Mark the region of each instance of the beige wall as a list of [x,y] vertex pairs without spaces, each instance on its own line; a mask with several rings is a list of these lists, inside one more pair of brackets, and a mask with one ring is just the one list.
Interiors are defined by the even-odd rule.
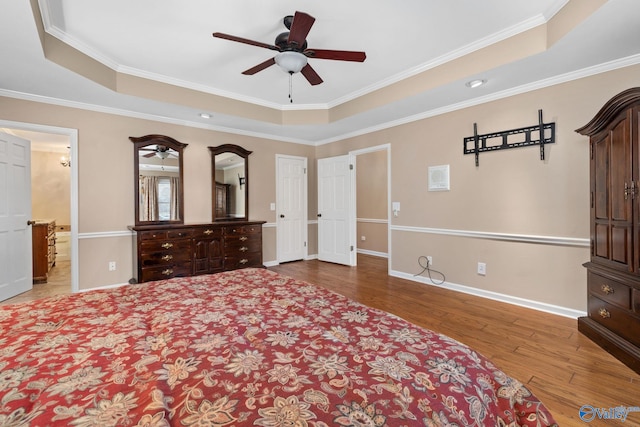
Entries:
[[374,253],[378,255],[386,255],[388,251],[388,243],[387,168],[387,150],[379,150],[357,155],[356,160],[356,189],[357,245],[358,251],[366,253]]
[[[189,144],[184,153],[185,175],[185,222],[205,222],[211,219],[211,164],[207,147],[228,143],[240,145],[254,152],[250,157],[250,219],[266,221],[264,245],[265,261],[275,261],[275,212],[268,209],[275,200],[275,154],[285,154],[309,158],[309,219],[314,220],[317,212],[316,183],[316,159],[383,144],[391,144],[391,200],[401,202],[400,216],[390,218],[392,272],[409,278],[420,270],[416,259],[421,255],[433,255],[435,268],[445,273],[449,283],[578,310],[586,310],[586,274],[581,264],[589,258],[588,247],[553,242],[589,238],[588,139],[573,131],[588,122],[609,98],[627,88],[640,85],[640,65],[622,69],[522,94],[334,143],[316,147],[274,141],[8,98],[0,98],[0,119],[33,123],[33,117],[40,117],[38,124],[78,129],[80,268],[81,289],[126,282],[131,276],[131,236],[119,236],[133,221],[133,149],[128,137],[154,133],[167,135]],[[473,122],[482,134],[537,124],[537,109],[543,109],[545,121],[557,123],[557,143],[547,146],[545,162],[540,160],[538,146],[480,154],[480,167],[475,167],[473,155],[462,155],[462,139],[473,134]],[[427,166],[449,164],[451,171],[451,192],[427,192]],[[484,236],[473,237],[473,233],[493,233],[497,236],[547,236],[546,243],[489,239]],[[313,221],[309,227],[309,254],[315,254],[317,226]],[[480,276],[475,273],[477,261],[487,262],[487,276]],[[120,266],[116,272],[107,272],[107,263],[114,259]],[[441,234],[442,230],[468,233],[462,236]]]
[[[152,134],[164,134],[188,144],[184,151],[184,175],[185,223],[206,222],[211,221],[211,157],[207,147],[225,144],[238,144],[253,152],[249,158],[250,194],[249,218],[253,220],[263,220],[275,224],[275,212],[269,210],[269,202],[275,202],[275,154],[284,154],[314,159],[314,147],[205,130],[141,119],[8,98],[0,98],[0,119],[19,122],[78,129],[78,149],[79,203],[79,287],[83,289],[125,283],[132,277],[132,238],[127,235],[127,227],[134,222],[134,205],[133,146],[128,137]],[[275,233],[265,232],[265,261],[275,261]],[[108,271],[109,261],[116,261],[118,268],[113,272]],[[34,123],[33,117],[43,118]],[[309,184],[315,186],[315,179]]]
[[51,219],[55,220],[58,227],[70,225],[70,167],[63,167],[60,163],[61,153],[58,153],[33,150],[31,154],[32,209],[32,218],[37,219]]
[[[589,121],[607,100],[624,89],[640,85],[640,65],[622,69],[522,94],[318,147],[317,158],[342,154],[365,147],[389,143],[391,147],[391,200],[401,202],[400,216],[391,218],[391,267],[393,274],[410,278],[421,270],[417,259],[422,255],[432,255],[434,268],[444,273],[449,284],[464,286],[486,294],[496,293],[580,311],[586,311],[586,270],[580,265],[589,259],[589,179],[588,140],[573,131]],[[474,155],[462,155],[463,138],[473,135],[473,124],[477,122],[479,133],[488,133],[534,125],[538,123],[538,109],[542,109],[545,122],[556,122],[556,143],[546,147],[546,161],[539,160],[539,146],[481,153],[479,167],[474,166]],[[446,192],[427,192],[427,167],[450,164],[451,191]],[[487,263],[487,276],[476,274],[477,262]],[[544,243],[526,243],[531,236],[545,236]],[[572,238],[582,241],[582,246],[570,246]],[[509,242],[510,235],[521,236]]]

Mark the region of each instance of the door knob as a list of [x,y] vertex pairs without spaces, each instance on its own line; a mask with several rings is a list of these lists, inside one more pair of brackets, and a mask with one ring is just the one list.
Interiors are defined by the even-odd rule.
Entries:
[[322,215],[323,214],[319,213],[318,212],[317,217],[321,217]]
[[36,223],[36,221],[30,220],[28,220],[27,223],[28,227],[30,225],[35,225]]
[[280,214],[280,218],[285,218],[285,215],[284,214]]

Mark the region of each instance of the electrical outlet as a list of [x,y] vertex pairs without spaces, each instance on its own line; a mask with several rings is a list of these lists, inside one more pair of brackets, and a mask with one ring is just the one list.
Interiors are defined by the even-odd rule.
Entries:
[[428,266],[431,267],[433,266],[433,260],[432,256],[427,256]]
[[362,235],[361,237],[361,241],[366,241],[366,236]]
[[108,270],[111,271],[115,271],[116,269],[116,262],[114,261],[110,261],[112,262],[109,262],[108,266]]
[[478,262],[477,269],[477,273],[480,275],[486,275],[486,263],[480,262]]

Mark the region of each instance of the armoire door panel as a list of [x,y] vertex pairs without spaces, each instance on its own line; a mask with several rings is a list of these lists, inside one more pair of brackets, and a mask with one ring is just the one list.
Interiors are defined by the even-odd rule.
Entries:
[[609,140],[608,136],[594,142],[592,148],[592,153],[593,171],[594,175],[592,183],[594,195],[594,219],[608,219],[610,214],[609,207]]
[[594,241],[594,256],[600,257],[605,259],[609,259],[610,254],[609,249],[609,224],[595,224],[595,232],[593,237]]
[[611,229],[611,260],[626,265],[631,263],[631,251],[630,242],[631,232],[630,227],[619,227],[614,225]]
[[609,193],[611,206],[611,220],[632,222],[632,201],[635,196],[632,189],[633,188],[632,163],[633,159],[631,150],[630,135],[630,125],[628,117],[623,118],[625,119],[620,120],[610,133],[611,156],[609,169],[610,179],[610,189]]

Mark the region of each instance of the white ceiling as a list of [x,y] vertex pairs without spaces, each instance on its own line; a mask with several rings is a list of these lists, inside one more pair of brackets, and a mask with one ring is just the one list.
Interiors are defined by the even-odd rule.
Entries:
[[[108,0],[39,0],[46,31],[115,71],[282,111],[330,109],[410,77],[548,22],[569,0],[405,0],[398,2],[379,0],[320,1],[302,0],[245,0],[223,1],[199,0]],[[438,86],[329,123],[297,125],[284,125],[252,120],[211,109],[212,119],[199,118],[201,109],[117,93],[44,58],[30,2],[23,0],[4,0],[0,20],[0,54],[4,61],[0,71],[0,95],[74,106],[256,136],[315,145],[333,141],[463,107],[640,62],[640,0],[610,0],[546,51]],[[289,103],[289,76],[275,65],[249,77],[240,72],[274,56],[274,51],[211,37],[212,32],[218,31],[270,44],[284,28],[281,18],[298,10],[317,18],[307,38],[309,47],[321,49],[360,50],[368,53],[365,63],[312,59],[308,60],[325,82],[313,87],[299,74],[292,76],[293,104]],[[464,83],[475,78],[487,79],[487,85],[471,90]]]

